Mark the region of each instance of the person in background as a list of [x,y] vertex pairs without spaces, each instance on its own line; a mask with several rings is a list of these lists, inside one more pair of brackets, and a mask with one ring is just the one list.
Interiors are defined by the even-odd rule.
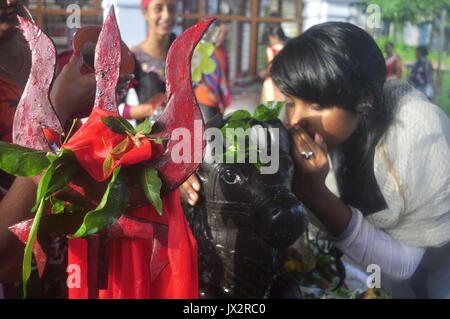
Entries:
[[227,51],[224,45],[227,31],[225,23],[222,23],[212,31],[219,31],[210,39],[214,44],[214,50],[211,59],[216,63],[216,70],[211,74],[203,74],[202,79],[195,87],[195,94],[198,102],[209,107],[218,108],[221,113],[223,113],[227,107],[231,105],[232,97],[229,86],[229,68]]
[[387,68],[386,79],[388,80],[394,78],[402,79],[403,64],[400,56],[399,55],[394,53],[394,44],[391,42],[387,42],[385,46],[386,58],[386,70]]
[[[450,146],[450,120],[442,110],[405,82],[398,80],[386,81],[386,64],[382,53],[373,39],[367,32],[350,23],[330,22],[313,26],[298,37],[289,41],[283,50],[273,60],[270,74],[275,84],[286,97],[287,124],[292,140],[291,151],[295,166],[293,192],[312,211],[311,220],[327,231],[336,248],[356,262],[365,272],[369,265],[377,265],[381,271],[381,287],[387,288],[397,298],[450,298]],[[330,170],[329,155],[337,182],[337,194],[324,182]]]
[[433,75],[433,66],[429,59],[427,58],[428,50],[426,46],[419,46],[416,50],[416,56],[417,60],[413,67],[412,71],[409,77],[409,83],[413,85],[417,89],[426,95],[429,100],[432,101],[434,97],[434,91],[433,82],[434,84]]
[[147,38],[141,43],[131,49],[135,57],[135,78],[137,83],[134,87],[137,93],[140,104],[135,106],[125,105],[121,114],[124,118],[142,120],[152,115],[157,108],[165,105],[165,64],[168,51],[175,37],[172,31],[176,24],[177,18],[177,0],[143,0],[141,4],[143,16],[147,23],[148,27],[148,31]]
[[271,62],[274,58],[281,50],[284,47],[285,43],[288,39],[285,34],[280,24],[276,24],[269,27],[267,34],[268,39],[270,45],[267,47],[265,57],[266,55],[266,69],[264,75],[264,81],[261,96],[261,103],[269,101],[280,101],[284,99],[283,95],[273,83],[273,82],[269,75]]

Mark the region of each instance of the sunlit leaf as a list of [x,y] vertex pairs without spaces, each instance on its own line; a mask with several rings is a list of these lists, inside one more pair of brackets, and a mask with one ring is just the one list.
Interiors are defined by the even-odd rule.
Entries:
[[51,213],[53,214],[57,214],[62,213],[65,211],[66,203],[65,201],[58,199],[54,197],[52,197],[51,196],[50,201],[52,205]]
[[32,225],[26,245],[23,260],[22,274],[23,290],[23,298],[26,298],[27,293],[26,288],[31,272],[32,249],[37,233],[38,228],[42,215],[45,205],[44,197],[39,203],[39,206]]
[[1,169],[10,174],[16,176],[32,177],[39,174],[50,164],[45,152],[39,151],[0,141],[0,169]]
[[136,130],[137,132],[141,132],[143,135],[147,135],[151,133],[152,127],[152,125],[150,121],[149,121],[147,117],[143,122],[139,124]]
[[254,118],[259,121],[264,122],[272,121],[278,118],[282,109],[285,105],[285,101],[270,101],[259,105],[255,110],[254,114]]
[[129,139],[127,136],[124,140],[114,147],[112,151],[111,150],[111,154],[116,155],[118,155],[124,152],[127,148],[129,144]]
[[108,176],[109,174],[112,170],[114,166],[114,161],[111,154],[108,154],[106,158],[103,163],[103,171],[104,177]]

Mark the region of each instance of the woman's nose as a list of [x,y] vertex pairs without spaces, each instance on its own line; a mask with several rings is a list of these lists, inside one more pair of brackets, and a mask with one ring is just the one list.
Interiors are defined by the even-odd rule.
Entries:
[[306,108],[302,106],[298,106],[296,105],[292,111],[288,111],[288,115],[289,125],[292,126],[298,125],[302,127],[302,128],[306,128],[308,121],[308,112]]
[[164,6],[162,12],[162,19],[165,21],[171,20],[170,19],[172,15],[171,11],[170,10],[167,6]]

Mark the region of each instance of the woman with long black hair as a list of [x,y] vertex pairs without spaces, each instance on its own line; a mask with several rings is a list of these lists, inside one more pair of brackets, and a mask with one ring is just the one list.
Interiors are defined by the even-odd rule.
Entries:
[[127,119],[135,119],[140,121],[152,115],[160,107],[165,106],[165,65],[167,54],[171,45],[175,38],[175,34],[172,31],[176,24],[177,16],[177,0],[141,0],[141,11],[148,27],[148,31],[146,39],[135,47],[131,48],[135,58],[135,78],[137,83],[134,87],[138,96],[140,105],[130,106],[126,104],[121,112],[123,117]]
[[[397,80],[386,81],[386,67],[382,52],[367,32],[349,23],[329,22],[312,27],[298,37],[289,41],[272,62],[270,74],[275,84],[286,97],[286,111],[293,144],[292,153],[296,165],[295,192],[328,232],[336,247],[364,267],[373,264],[379,265],[382,272],[381,285],[392,290],[395,297],[450,297],[450,148],[450,120],[437,106],[430,104],[422,94],[405,83]],[[328,153],[336,176],[339,194],[332,193],[324,182],[330,167]],[[440,263],[433,262],[433,257],[441,256]]]

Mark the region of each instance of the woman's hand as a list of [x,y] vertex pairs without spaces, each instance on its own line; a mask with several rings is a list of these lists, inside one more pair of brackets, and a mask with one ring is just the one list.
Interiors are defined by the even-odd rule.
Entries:
[[67,64],[63,68],[61,72],[55,80],[50,93],[50,99],[55,110],[62,124],[63,125],[70,116],[80,108],[94,102],[96,86],[95,77],[93,73],[85,74],[80,74],[80,69],[82,62],[82,58],[74,55]]
[[296,191],[300,199],[308,198],[312,196],[316,196],[326,189],[325,182],[326,177],[329,171],[329,166],[327,154],[327,146],[322,137],[317,132],[313,140],[298,124],[288,129],[292,140],[291,153],[294,160],[295,168],[294,188]]
[[163,93],[157,93],[152,97],[145,102],[145,103],[134,106],[131,106],[129,110],[130,118],[140,120],[147,118],[152,115],[153,112],[160,106],[165,106],[166,100],[166,95]]
[[[351,209],[328,189],[325,184],[325,180],[329,170],[329,164],[327,154],[327,146],[322,137],[316,133],[313,140],[301,127],[297,125],[288,129],[292,139],[291,152],[294,160],[295,170],[295,175],[293,181],[293,192],[316,216],[332,235],[337,236],[346,229],[351,218]],[[306,154],[313,152],[310,156],[301,155],[303,151]]]
[[188,202],[191,206],[195,206],[197,202],[199,197],[197,193],[200,189],[200,184],[197,177],[196,177],[195,173],[189,177],[179,188],[181,197],[184,201]]
[[[78,56],[73,56],[70,60],[63,68],[61,72],[55,80],[50,95],[50,99],[60,120],[63,125],[70,116],[81,108],[87,105],[94,104],[96,88],[95,73],[81,74],[80,72],[80,68],[82,64],[82,58]],[[124,94],[124,92],[128,87],[131,80],[135,76],[132,74],[121,74],[119,77],[116,90],[119,96]]]

